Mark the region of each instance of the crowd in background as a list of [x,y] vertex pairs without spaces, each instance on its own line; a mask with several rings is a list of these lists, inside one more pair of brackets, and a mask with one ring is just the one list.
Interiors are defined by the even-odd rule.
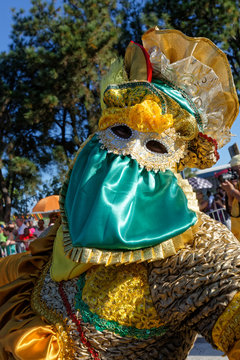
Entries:
[[41,235],[48,227],[53,225],[59,215],[56,213],[52,213],[49,215],[49,219],[40,219],[37,221],[30,219],[17,218],[14,222],[11,222],[7,224],[1,223],[0,226],[0,257],[4,257],[10,255],[27,251],[29,250],[29,244],[34,240],[41,236]]
[[236,238],[240,241],[240,153],[231,158],[230,165],[231,167],[226,174],[219,177],[219,185],[214,193],[209,190],[204,195],[202,191],[197,191],[197,197],[199,204],[200,210],[206,213],[213,218],[221,222],[227,226],[232,232]]
[[196,198],[197,196],[200,211],[201,211],[207,214],[211,217],[221,222],[225,225],[230,229],[231,229],[231,217],[228,211],[227,212],[226,201],[226,195],[224,190],[220,187],[218,187],[215,192],[210,192],[212,191],[208,190],[204,193],[201,189],[196,192]]

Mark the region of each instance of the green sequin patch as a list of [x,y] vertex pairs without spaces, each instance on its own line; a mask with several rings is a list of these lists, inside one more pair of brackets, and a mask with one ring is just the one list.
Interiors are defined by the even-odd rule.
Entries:
[[157,328],[145,329],[138,329],[134,327],[127,326],[121,325],[115,321],[111,320],[107,320],[99,317],[96,313],[91,312],[88,305],[82,300],[82,294],[85,283],[85,274],[82,274],[79,279],[77,284],[78,290],[75,299],[75,309],[79,311],[81,315],[83,322],[93,324],[98,331],[108,330],[117,334],[123,337],[131,337],[139,339],[147,339],[156,336],[163,336],[167,332],[167,328],[163,326]]

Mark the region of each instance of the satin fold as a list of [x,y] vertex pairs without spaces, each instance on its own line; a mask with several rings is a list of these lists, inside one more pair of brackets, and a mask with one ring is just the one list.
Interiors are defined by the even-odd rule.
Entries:
[[148,171],[144,168],[140,168],[139,164],[129,156],[121,156],[110,153],[102,149],[95,136],[83,149],[76,160],[71,174],[65,200],[65,206],[72,246],[79,247],[120,250],[136,250],[156,245],[185,231],[196,222],[197,218],[196,214],[188,208],[186,196],[178,184],[175,175],[169,170],[161,172]]
[[174,100],[184,109],[194,116],[195,114],[195,113],[190,104],[187,100],[188,99],[184,98],[180,91],[179,91],[175,89],[169,85],[162,81],[157,79],[153,79],[152,82],[153,85],[170,97]]
[[236,341],[236,342],[233,347],[227,354],[229,360],[239,360],[240,358],[240,340]]
[[63,280],[68,281],[66,280],[72,279],[79,276],[90,268],[92,264],[77,263],[73,261],[65,255],[64,251],[63,242],[63,233],[62,226],[60,226],[57,233],[54,243],[53,250],[52,263],[50,269],[50,273],[52,280],[59,282]]
[[35,285],[45,265],[50,260],[54,239],[59,225],[58,221],[50,230],[46,237],[37,239],[30,244],[31,253],[25,253],[14,255],[0,259],[0,271],[1,275],[0,280],[0,360],[7,360],[11,358],[21,360],[55,360],[59,359],[60,346],[56,336],[56,332],[53,326],[48,325],[31,309],[31,296]]

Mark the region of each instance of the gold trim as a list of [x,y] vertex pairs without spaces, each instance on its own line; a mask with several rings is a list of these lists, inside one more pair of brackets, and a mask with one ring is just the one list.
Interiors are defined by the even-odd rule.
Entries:
[[[123,326],[132,327],[146,331],[154,328],[158,328],[165,324],[159,317],[153,304],[148,281],[148,272],[147,267],[143,264],[134,263],[128,266],[122,265],[121,268],[114,266],[109,267],[103,266],[96,266],[91,268],[87,273],[85,279],[85,283],[82,290],[81,300],[87,304],[90,312],[107,321],[114,321]],[[76,308],[81,310],[81,306]],[[114,289],[112,285],[114,282]]]
[[197,201],[196,195],[188,181],[188,180],[181,178],[183,177],[179,174],[175,174],[176,178],[177,178],[178,184],[182,189],[188,201],[188,208],[193,211],[197,213],[199,212],[198,199]]
[[224,352],[228,352],[231,347],[233,346],[236,341],[240,339],[240,293],[237,293],[224,311],[218,319],[213,328],[212,333],[212,337],[215,344],[220,350]]
[[47,273],[51,265],[52,259],[50,259],[50,260],[45,267],[42,272],[38,281],[33,290],[32,296],[31,299],[31,306],[34,312],[41,316],[45,316],[44,317],[50,324],[54,324],[54,325],[58,324],[62,326],[65,325],[63,317],[55,312],[51,310],[47,307],[46,303],[41,300],[41,292],[44,282]]
[[[196,232],[200,224],[200,221],[197,221],[197,223],[182,234],[175,237],[167,240],[160,244],[156,245],[156,246],[138,250],[124,251],[119,251],[103,250],[92,248],[88,248],[74,247],[68,243],[66,245],[66,238],[64,238],[64,231],[63,234],[63,240],[64,252],[66,256],[70,258],[73,262],[86,264],[99,265],[107,265],[105,266],[113,265],[128,264],[137,262],[138,263],[146,261],[150,262],[164,259],[168,257],[176,254],[180,249],[184,248],[186,244],[191,243]],[[69,237],[67,235],[67,242]],[[67,228],[65,226],[65,231]]]

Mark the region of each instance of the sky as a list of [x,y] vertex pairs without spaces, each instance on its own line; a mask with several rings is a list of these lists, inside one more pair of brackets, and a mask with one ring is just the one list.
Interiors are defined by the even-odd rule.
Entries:
[[[27,11],[28,11],[31,6],[31,0],[6,0],[8,1],[1,0],[0,3],[0,51],[7,51],[9,45],[11,41],[10,36],[11,31],[12,19],[11,8],[15,8],[18,9],[22,8]],[[238,116],[233,125],[231,130],[232,134],[237,135],[231,138],[233,139],[229,143],[219,150],[220,158],[216,165],[219,166],[228,163],[230,160],[230,155],[228,149],[228,147],[236,143],[237,143],[240,150],[240,116]]]

